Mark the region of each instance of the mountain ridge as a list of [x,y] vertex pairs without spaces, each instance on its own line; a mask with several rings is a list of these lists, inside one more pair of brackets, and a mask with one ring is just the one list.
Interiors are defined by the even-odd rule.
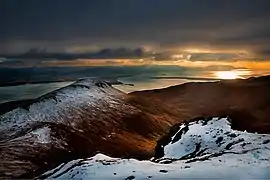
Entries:
[[270,76],[263,76],[261,77],[254,77],[246,79],[228,80],[213,82],[196,82],[186,83],[182,85],[177,85],[162,89],[140,91],[131,93],[131,95],[142,97],[147,101],[153,101],[158,104],[166,106],[173,111],[174,114],[182,121],[186,119],[192,119],[198,117],[228,116],[230,116],[233,120],[233,128],[240,130],[246,130],[251,132],[266,133],[270,133],[270,96],[268,92],[270,92]]
[[[108,82],[97,79],[82,79],[69,86],[60,89],[29,102],[21,107],[16,107],[0,116],[0,156],[2,160],[0,164],[0,173],[3,178],[30,178],[35,177],[50,169],[57,167],[59,164],[82,158],[87,158],[102,153],[114,157],[125,158],[148,159],[155,156],[163,136],[167,134],[173,125],[180,123],[193,121],[195,117],[202,117],[206,118],[213,117],[229,116],[232,120],[232,128],[238,130],[247,130],[251,132],[263,133],[268,130],[269,120],[259,117],[268,117],[269,95],[265,92],[269,92],[269,77],[262,77],[245,80],[229,81],[209,83],[191,83],[160,90],[155,90],[126,94],[112,87]],[[228,105],[222,101],[230,102],[232,106],[246,105],[247,109],[238,108],[235,115],[228,111]],[[258,106],[262,109],[261,113],[265,116],[259,116],[254,119],[250,119],[254,112],[250,109]],[[226,96],[230,93],[241,100],[239,102]],[[250,100],[250,94],[257,97]],[[257,128],[253,124],[258,125],[265,128]],[[242,94],[244,90],[248,90],[246,94]],[[255,103],[250,105],[245,102]],[[258,109],[253,110],[258,114]]]
[[[96,79],[84,79],[76,82],[66,87],[45,95],[21,107],[16,108],[0,116],[0,157],[2,161],[0,164],[0,176],[12,178],[14,177],[25,178],[33,177],[63,162],[78,158],[85,158],[101,152],[118,157],[135,157],[139,159],[143,159],[153,156],[154,150],[155,142],[160,135],[165,133],[170,126],[169,121],[173,121],[173,118],[165,114],[161,117],[157,114],[149,112],[145,112],[133,103],[129,102],[129,97],[124,93],[114,88],[107,82]],[[40,135],[39,132],[47,132],[47,135]]]

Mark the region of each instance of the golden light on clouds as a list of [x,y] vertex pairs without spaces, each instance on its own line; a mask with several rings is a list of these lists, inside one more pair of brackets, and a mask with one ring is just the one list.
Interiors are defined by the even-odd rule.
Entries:
[[230,49],[226,48],[220,49],[222,48],[217,49],[219,48],[212,48],[214,47],[209,48],[195,47],[188,47],[184,48],[181,48],[177,50],[181,52],[194,53],[227,53],[244,54],[249,54],[250,56],[251,52],[248,48],[246,49],[240,49],[236,48]]
[[205,71],[207,77],[211,77],[221,79],[227,79],[246,78],[251,76],[270,75],[270,60],[259,61],[245,60],[214,60],[202,61],[204,60],[193,61],[185,59],[183,60],[158,60],[150,59],[144,58],[146,59],[81,59],[69,61],[60,60],[56,60],[44,61],[40,66],[52,67],[56,66],[65,67],[63,66],[72,67],[79,67],[102,66],[132,66],[155,65],[167,65],[172,66],[170,65],[185,67],[190,68],[194,68],[201,71]]
[[79,67],[98,66],[129,66],[144,65],[148,63],[146,62],[141,59],[77,59],[79,60],[65,61],[61,60],[60,62],[59,60],[51,61],[53,60],[45,62],[43,65],[48,66],[64,66]]
[[48,66],[98,66],[115,65],[119,66],[120,65],[124,66],[145,65],[176,65],[186,67],[195,67],[202,68],[210,66],[230,66],[237,69],[241,69],[260,70],[270,70],[270,60],[268,61],[252,61],[248,60],[226,61],[196,61],[182,60],[176,61],[170,60],[158,61],[147,59],[78,59],[80,60],[68,61],[59,61],[57,60],[53,61],[53,60],[45,62],[44,63],[43,65]]

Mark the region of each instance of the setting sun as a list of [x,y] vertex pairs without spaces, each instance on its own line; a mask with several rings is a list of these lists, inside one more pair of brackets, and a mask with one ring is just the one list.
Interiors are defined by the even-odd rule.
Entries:
[[219,71],[215,73],[216,77],[220,79],[235,79],[240,78],[236,72],[230,71]]

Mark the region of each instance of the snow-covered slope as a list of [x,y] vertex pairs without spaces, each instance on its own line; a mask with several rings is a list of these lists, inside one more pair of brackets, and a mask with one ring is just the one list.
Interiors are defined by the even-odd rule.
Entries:
[[123,96],[125,94],[110,86],[108,82],[95,79],[84,79],[76,82],[71,85],[58,90],[52,93],[43,96],[32,102],[26,106],[17,108],[0,116],[0,140],[9,138],[15,136],[23,129],[30,129],[33,124],[39,122],[63,123],[75,126],[74,122],[75,123],[79,123],[79,121],[74,121],[74,118],[82,113],[81,107],[87,108],[91,108],[92,116],[93,116],[102,108],[108,105],[113,109],[118,109],[117,105],[121,104],[121,95]]
[[[231,156],[233,160],[239,159],[238,160],[243,163],[256,163],[254,162],[262,163],[266,161],[264,159],[265,155],[268,159],[270,154],[264,154],[270,147],[270,135],[257,134],[232,130],[230,124],[229,118],[214,118],[210,120],[207,119],[191,122],[187,124],[182,124],[176,134],[171,137],[171,141],[163,147],[164,151],[164,156],[157,161],[162,161],[166,160],[172,161],[178,159],[189,159],[189,161],[194,161],[206,160],[212,157],[226,156],[227,157],[225,161],[229,161]],[[244,158],[245,154],[246,155],[250,153],[252,154],[252,158]],[[241,154],[238,159],[238,154]]]
[[52,178],[68,179],[72,178],[95,179],[185,179],[205,178],[230,179],[270,178],[270,135],[248,133],[232,130],[230,126],[230,122],[228,118],[214,118],[206,120],[207,119],[198,120],[180,125],[175,133],[170,135],[165,143],[158,145],[159,153],[163,149],[163,157],[156,159],[155,157],[150,161],[140,161],[133,159],[125,159],[113,158],[100,154],[88,159],[79,159],[60,166],[44,174],[43,177]]
[[[95,79],[82,79],[68,86],[47,94],[33,101],[27,101],[27,103],[0,116],[0,178],[15,178],[13,177],[27,178],[35,176],[62,163],[74,159],[92,156],[98,152],[108,153],[113,155],[134,156],[139,156],[146,152],[140,152],[141,144],[145,143],[149,144],[149,140],[154,142],[154,138],[150,139],[144,138],[140,128],[135,129],[133,125],[135,120],[137,124],[141,123],[144,124],[146,134],[161,131],[155,127],[165,127],[163,124],[152,126],[151,118],[134,105],[128,102],[126,94],[114,88],[106,81]],[[149,126],[145,122],[148,122]]]
[[16,108],[1,115],[0,116],[0,178],[31,178],[39,175],[65,162],[80,158],[90,157],[100,152],[106,154],[117,157],[135,157],[141,159],[149,158],[154,155],[154,149],[156,140],[168,130],[171,124],[175,119],[164,111],[162,107],[153,107],[150,102],[147,105],[139,104],[140,98],[130,96],[112,87],[110,83],[97,79],[82,79],[68,86],[52,92],[33,100],[28,100],[24,102],[20,102]]

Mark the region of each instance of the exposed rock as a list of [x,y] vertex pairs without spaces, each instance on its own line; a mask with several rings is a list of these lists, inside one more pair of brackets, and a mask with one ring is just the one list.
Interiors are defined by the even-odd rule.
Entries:
[[169,172],[166,170],[160,170],[159,172],[165,173]]
[[131,175],[133,176],[128,176],[128,177],[124,179],[126,180],[130,180],[135,179],[135,176]]

